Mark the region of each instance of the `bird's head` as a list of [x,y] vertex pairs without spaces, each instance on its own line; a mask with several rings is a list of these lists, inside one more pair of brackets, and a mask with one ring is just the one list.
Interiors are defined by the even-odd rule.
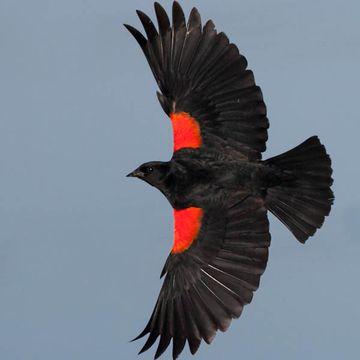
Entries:
[[163,190],[165,180],[170,170],[170,166],[169,162],[164,162],[155,161],[151,162],[148,162],[141,165],[136,169],[127,175],[127,177],[136,177],[142,180],[159,189],[159,190]]

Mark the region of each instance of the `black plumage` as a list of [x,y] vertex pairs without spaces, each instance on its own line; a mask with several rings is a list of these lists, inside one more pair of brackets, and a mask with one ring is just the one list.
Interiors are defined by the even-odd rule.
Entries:
[[155,11],[158,24],[158,29],[149,17],[141,11],[136,11],[146,32],[146,37],[130,25],[125,25],[138,42],[146,57],[160,90],[157,95],[162,107],[172,120],[174,135],[174,152],[170,161],[145,163],[128,175],[137,177],[158,188],[166,197],[174,208],[175,220],[175,243],[161,274],[165,277],[155,308],[145,329],[136,339],[149,335],[140,353],[146,351],[160,338],[155,355],[157,359],[172,342],[174,360],[179,356],[187,341],[191,354],[196,353],[202,340],[210,344],[218,330],[226,331],[232,319],[240,317],[245,305],[251,302],[253,293],[259,286],[260,278],[266,267],[270,238],[267,209],[276,215],[289,229],[300,242],[304,242],[320,228],[333,203],[331,161],[319,139],[312,137],[288,152],[264,161],[261,160],[261,154],[266,148],[268,121],[261,90],[255,83],[252,71],[247,68],[247,60],[222,32],[218,33],[211,19],[203,27],[197,9],[192,9],[187,22],[179,4],[175,0],[172,10],[172,23],[160,4],[155,3]]

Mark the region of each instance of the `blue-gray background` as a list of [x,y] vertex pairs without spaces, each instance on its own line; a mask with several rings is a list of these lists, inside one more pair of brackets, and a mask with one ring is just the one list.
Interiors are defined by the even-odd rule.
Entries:
[[[139,8],[153,14],[152,1],[89,0],[33,1],[0,0],[0,359],[5,360],[135,359],[142,342],[127,342],[145,326],[160,288],[159,274],[172,243],[172,216],[170,207],[160,193],[145,184],[123,176],[143,161],[170,158],[172,143],[170,124],[155,98],[156,85],[140,50],[121,23],[139,24],[133,10]],[[332,156],[334,168],[336,203],[323,228],[305,246],[298,244],[286,229],[271,216],[272,244],[269,263],[258,292],[239,320],[234,322],[226,334],[219,334],[211,346],[202,345],[197,359],[356,359],[359,352],[359,267],[360,249],[358,232],[360,203],[358,146],[359,134],[360,33],[358,1],[236,0],[222,1],[194,0],[181,2],[187,14],[193,4],[199,8],[204,19],[213,18],[218,28],[225,31],[246,56],[263,90],[271,124],[267,157],[289,149],[313,134],[318,134]],[[143,360],[152,358],[152,352],[143,355]],[[169,10],[171,1],[163,1]],[[187,348],[182,358],[189,357]]]

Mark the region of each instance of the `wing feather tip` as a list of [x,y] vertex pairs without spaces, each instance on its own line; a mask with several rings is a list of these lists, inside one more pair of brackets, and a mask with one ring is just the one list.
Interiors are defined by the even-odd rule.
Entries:
[[130,32],[143,50],[147,43],[147,40],[141,32],[134,27],[128,24],[123,24],[126,29]]
[[166,336],[162,335],[160,339],[160,341],[158,347],[154,356],[154,360],[158,359],[161,355],[165,352],[169,345],[171,340],[171,338],[170,336]]
[[150,332],[148,328],[146,327],[140,334],[128,342],[133,342],[137,340],[138,340],[143,337]]
[[198,350],[201,344],[201,339],[188,339],[188,343],[191,354],[194,355]]
[[124,22],[123,26],[131,33],[133,33],[133,31],[138,31],[137,29],[132,26],[128,24],[125,24]]
[[195,7],[193,7],[190,13],[187,26],[190,31],[192,29],[198,27],[202,28],[201,27],[201,16],[197,8]]
[[179,29],[178,28],[185,25],[186,24],[185,19],[185,15],[183,10],[179,2],[175,0],[173,3],[172,9],[173,21],[173,25],[175,29]]
[[159,335],[156,333],[151,332],[149,337],[148,338],[146,342],[142,348],[139,352],[138,355],[142,354],[143,353],[152,347],[155,342],[157,339]]

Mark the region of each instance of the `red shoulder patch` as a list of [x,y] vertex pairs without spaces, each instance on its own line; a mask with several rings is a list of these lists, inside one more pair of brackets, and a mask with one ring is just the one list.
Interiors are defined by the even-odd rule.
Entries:
[[182,148],[198,148],[201,146],[202,142],[200,127],[198,121],[185,112],[170,113],[170,118],[172,123],[173,133],[173,141],[174,152]]
[[202,208],[190,207],[182,210],[178,210],[174,209],[174,243],[171,252],[174,253],[179,253],[183,252],[188,249],[196,238],[200,230],[203,213]]

